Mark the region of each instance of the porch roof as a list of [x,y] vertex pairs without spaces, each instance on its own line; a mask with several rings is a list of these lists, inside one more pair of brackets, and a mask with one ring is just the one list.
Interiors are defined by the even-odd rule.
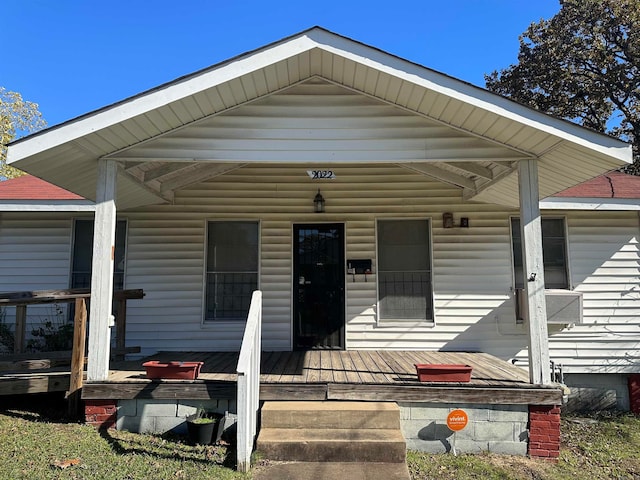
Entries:
[[164,158],[151,154],[147,156],[128,156],[128,152],[178,131],[229,113],[241,107],[307,82],[326,82],[421,118],[456,134],[457,143],[433,150],[429,137],[411,156],[334,156],[329,148],[316,150],[313,156],[292,162],[314,164],[367,163],[396,163],[462,188],[466,199],[514,206],[518,205],[518,184],[515,164],[519,159],[536,158],[539,163],[540,198],[546,197],[588,179],[632,161],[631,147],[626,143],[536,111],[477,87],[320,28],[315,27],[257,50],[242,55],[109,106],[13,142],[8,150],[8,163],[89,199],[95,199],[97,160],[111,157],[119,162],[117,202],[119,209],[171,201],[174,190],[253,162],[270,162],[269,157],[256,155],[255,150],[235,150],[235,156],[213,142],[200,152],[189,150],[187,154]]

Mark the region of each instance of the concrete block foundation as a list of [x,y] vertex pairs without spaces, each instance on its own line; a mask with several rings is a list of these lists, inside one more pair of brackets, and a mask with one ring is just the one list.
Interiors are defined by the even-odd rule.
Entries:
[[[526,455],[528,451],[528,431],[529,413],[527,405],[442,404],[426,403],[399,403],[401,414],[401,427],[407,442],[407,448],[434,453],[452,452],[454,440],[457,453],[467,453],[489,452],[505,454]],[[447,426],[446,421],[448,413],[457,408],[466,410],[469,420],[468,426],[455,434]]]
[[227,400],[166,400],[133,399],[129,400],[85,400],[85,422],[100,428],[115,428],[138,433],[161,434],[171,431],[180,434],[186,434],[186,417],[196,413],[199,408],[225,416],[225,429],[235,422],[235,402]]
[[629,379],[634,375],[618,374],[564,374],[564,383],[569,387],[570,391],[567,404],[562,407],[565,412],[580,412],[610,410],[630,411]]

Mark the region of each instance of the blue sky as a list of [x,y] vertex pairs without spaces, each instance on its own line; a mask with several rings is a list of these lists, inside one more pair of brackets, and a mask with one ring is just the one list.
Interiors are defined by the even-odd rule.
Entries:
[[552,17],[560,8],[558,0],[473,0],[371,1],[328,0],[320,2],[206,0],[109,0],[2,0],[2,38],[5,43],[3,60],[0,64],[0,86],[21,93],[26,100],[37,102],[48,125],[54,125],[237,55],[260,47],[316,25],[477,85],[484,86],[483,75],[516,62],[519,36],[531,22]]

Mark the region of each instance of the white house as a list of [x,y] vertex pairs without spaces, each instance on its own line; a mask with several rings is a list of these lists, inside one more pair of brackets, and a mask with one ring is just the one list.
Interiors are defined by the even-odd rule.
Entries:
[[640,271],[638,198],[601,201],[552,196],[632,161],[629,144],[541,113],[477,87],[320,28],[314,28],[16,141],[9,146],[8,163],[96,203],[95,207],[74,199],[58,206],[0,205],[0,291],[77,286],[83,269],[78,260],[95,210],[95,225],[88,380],[103,381],[108,373],[108,336],[113,268],[126,288],[143,288],[145,300],[131,303],[127,318],[127,343],[141,346],[143,356],[159,351],[226,351],[239,349],[251,291],[263,291],[263,346],[266,351],[314,348],[461,351],[484,352],[529,368],[534,385],[551,381],[550,359],[577,385],[610,383],[618,406],[629,406],[623,387],[627,375],[640,372]]

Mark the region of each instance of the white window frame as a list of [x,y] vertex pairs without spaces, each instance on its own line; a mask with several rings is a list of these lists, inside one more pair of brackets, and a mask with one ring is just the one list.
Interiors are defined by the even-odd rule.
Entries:
[[[72,221],[71,238],[70,243],[71,245],[69,271],[69,288],[73,288],[74,264],[76,253],[76,238],[77,222],[87,222],[94,223],[94,219],[89,217],[74,217]],[[128,248],[129,230],[129,220],[126,218],[117,218],[116,225],[121,222],[124,223],[124,244],[122,278],[122,289],[126,289],[127,269]],[[116,265],[114,265],[114,279],[117,272],[116,269]],[[91,272],[89,272],[89,280],[91,277]],[[90,288],[90,280],[89,282],[89,286],[85,288]]]
[[[375,256],[376,260],[375,264],[376,272],[376,317],[378,326],[423,327],[433,327],[436,323],[436,313],[434,279],[433,238],[432,219],[428,217],[381,217],[375,219]],[[429,256],[428,255],[430,278],[430,295],[429,299],[431,307],[431,318],[421,319],[393,318],[381,318],[380,300],[380,272],[379,268],[380,264],[378,256],[380,238],[378,230],[379,222],[384,222],[386,221],[423,221],[427,223]]]
[[205,220],[204,225],[203,265],[202,303],[201,324],[201,328],[214,328],[221,325],[239,325],[242,321],[246,321],[246,316],[241,319],[207,319],[207,282],[209,271],[207,270],[209,230],[209,223],[252,223],[257,225],[257,252],[256,289],[261,289],[261,258],[262,248],[261,221],[257,219],[241,219],[215,218]]
[[[563,290],[573,290],[570,255],[569,248],[570,243],[569,236],[568,221],[566,215],[541,215],[541,220],[562,220],[563,224],[565,255],[565,268],[567,279],[567,286],[561,289],[554,287],[554,289]],[[510,259],[512,278],[512,288],[514,291],[520,287],[516,287],[516,281],[513,233],[513,219],[521,220],[518,215],[511,215],[509,218],[509,227],[510,235],[509,239],[510,251]]]

